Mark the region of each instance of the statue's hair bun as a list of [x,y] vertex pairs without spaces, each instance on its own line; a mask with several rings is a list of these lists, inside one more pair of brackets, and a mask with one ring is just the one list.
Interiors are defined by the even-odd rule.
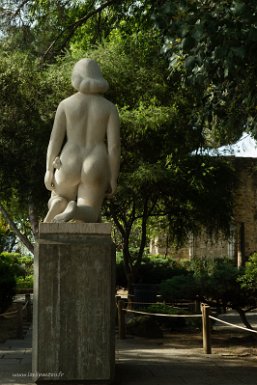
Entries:
[[72,85],[76,90],[85,93],[103,93],[107,91],[109,87],[108,83],[103,77],[100,69],[96,61],[92,59],[80,59],[74,66],[71,79]]

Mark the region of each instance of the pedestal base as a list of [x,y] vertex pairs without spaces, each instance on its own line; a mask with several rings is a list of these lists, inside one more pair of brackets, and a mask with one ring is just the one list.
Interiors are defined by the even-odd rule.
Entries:
[[73,223],[55,224],[41,223],[35,258],[34,309],[33,334],[33,372],[36,383],[87,383],[94,384],[111,382],[114,374],[115,356],[114,342],[115,338],[114,320],[115,258],[115,250],[111,238],[111,224],[81,224]]

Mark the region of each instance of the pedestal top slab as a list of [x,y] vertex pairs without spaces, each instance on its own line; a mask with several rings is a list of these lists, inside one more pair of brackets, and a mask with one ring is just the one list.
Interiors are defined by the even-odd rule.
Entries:
[[54,234],[58,233],[79,234],[90,234],[109,235],[111,234],[111,230],[112,226],[111,223],[40,223],[39,230],[39,234]]

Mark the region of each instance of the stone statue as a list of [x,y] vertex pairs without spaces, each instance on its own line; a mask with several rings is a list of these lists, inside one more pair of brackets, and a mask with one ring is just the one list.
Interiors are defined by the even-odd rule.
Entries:
[[75,64],[72,74],[72,85],[78,92],[62,101],[58,106],[50,139],[47,152],[46,172],[44,180],[46,188],[52,192],[48,205],[49,210],[43,222],[67,222],[71,220],[92,223],[98,222],[100,218],[100,210],[105,197],[110,198],[115,193],[120,163],[120,125],[118,113],[116,107],[101,95],[108,89],[108,83],[103,77],[97,63],[90,59],[82,59]]

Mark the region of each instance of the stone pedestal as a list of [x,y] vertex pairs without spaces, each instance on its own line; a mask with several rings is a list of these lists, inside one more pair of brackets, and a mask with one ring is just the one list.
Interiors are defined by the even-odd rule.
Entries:
[[33,330],[33,371],[35,383],[72,383],[95,384],[100,383],[107,384],[111,382],[114,374],[114,324],[115,250],[110,236],[111,224],[41,223],[35,256],[34,313]]

